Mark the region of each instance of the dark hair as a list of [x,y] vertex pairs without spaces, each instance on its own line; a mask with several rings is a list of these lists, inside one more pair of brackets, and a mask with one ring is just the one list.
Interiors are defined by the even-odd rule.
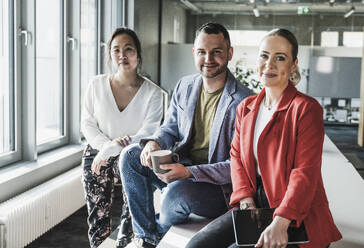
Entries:
[[297,58],[298,50],[298,43],[296,38],[293,33],[286,29],[278,28],[270,31],[265,37],[274,36],[276,35],[284,38],[291,44],[292,48],[292,56],[294,62]]
[[112,34],[111,37],[107,43],[107,48],[108,52],[107,55],[108,61],[111,61],[111,44],[115,37],[119,35],[126,34],[130,36],[133,40],[134,43],[136,47],[138,60],[138,67],[140,67],[142,63],[141,48],[141,44],[136,34],[133,30],[126,27],[119,27],[121,28],[116,28]]
[[195,38],[197,38],[200,33],[213,34],[217,34],[222,33],[224,37],[224,38],[228,43],[228,49],[231,45],[229,33],[223,25],[216,23],[209,22],[204,24],[199,28],[197,30],[195,34]]

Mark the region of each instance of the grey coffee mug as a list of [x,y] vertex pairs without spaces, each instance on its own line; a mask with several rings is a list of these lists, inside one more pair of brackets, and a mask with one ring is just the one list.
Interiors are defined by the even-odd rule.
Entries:
[[162,174],[166,173],[171,170],[165,170],[160,168],[160,165],[163,164],[167,164],[179,162],[179,155],[176,153],[171,152],[173,151],[167,150],[159,150],[157,151],[151,152],[151,159],[153,167],[153,171],[156,173],[158,173]]

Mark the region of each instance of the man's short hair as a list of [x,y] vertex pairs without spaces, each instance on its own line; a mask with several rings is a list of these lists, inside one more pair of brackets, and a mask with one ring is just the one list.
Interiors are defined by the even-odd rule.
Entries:
[[218,23],[214,23],[211,22],[203,24],[200,28],[198,28],[195,34],[195,39],[197,38],[200,33],[213,34],[217,34],[222,33],[224,37],[228,44],[228,48],[231,46],[230,37],[228,32],[226,28],[222,25]]

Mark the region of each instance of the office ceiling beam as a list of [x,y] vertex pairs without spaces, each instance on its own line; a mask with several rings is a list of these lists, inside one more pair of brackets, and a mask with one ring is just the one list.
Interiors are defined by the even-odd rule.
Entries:
[[189,1],[187,0],[180,0],[181,3],[187,8],[195,12],[200,13],[201,11],[198,7]]
[[360,2],[337,2],[336,0],[334,5],[327,0],[325,1],[288,1],[287,3],[283,3],[280,1],[275,1],[271,0],[268,4],[265,0],[256,1],[252,3],[248,0],[232,0],[228,1],[220,0],[211,1],[205,0],[180,0],[182,1],[186,1],[197,9],[198,9],[200,14],[217,13],[234,13],[238,14],[244,12],[248,12],[252,14],[252,11],[255,4],[258,7],[261,14],[274,14],[278,13],[289,14],[297,14],[298,7],[303,6],[307,6],[310,10],[309,14],[332,14],[343,15],[349,11],[353,6],[355,9],[355,15],[362,15],[364,12],[364,4]]

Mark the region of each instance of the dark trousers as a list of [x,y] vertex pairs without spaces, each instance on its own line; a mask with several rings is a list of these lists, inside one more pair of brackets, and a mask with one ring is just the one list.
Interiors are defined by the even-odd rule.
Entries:
[[[189,243],[187,244],[186,248],[199,248],[203,247],[216,248],[223,248],[227,247],[231,248],[238,247],[235,243],[235,239],[231,211],[230,211],[219,217],[210,223],[193,236]],[[262,182],[259,177],[257,180],[257,191],[254,199],[256,204],[257,208],[269,208],[269,204],[264,190]],[[287,248],[293,248],[297,247],[297,245],[288,245]]]
[[[114,184],[114,178],[117,178],[120,182],[120,176],[118,166],[118,157],[111,157],[107,162],[107,166],[102,166],[100,170],[100,176],[91,172],[91,166],[94,159],[98,152],[98,150],[93,149],[88,145],[84,151],[82,159],[82,164],[83,170],[82,181],[84,189],[88,212],[88,219],[89,229],[88,234],[91,248],[94,248],[98,246],[110,235],[111,229],[111,219],[110,212],[112,204],[112,196]],[[125,197],[123,202],[126,202]]]

